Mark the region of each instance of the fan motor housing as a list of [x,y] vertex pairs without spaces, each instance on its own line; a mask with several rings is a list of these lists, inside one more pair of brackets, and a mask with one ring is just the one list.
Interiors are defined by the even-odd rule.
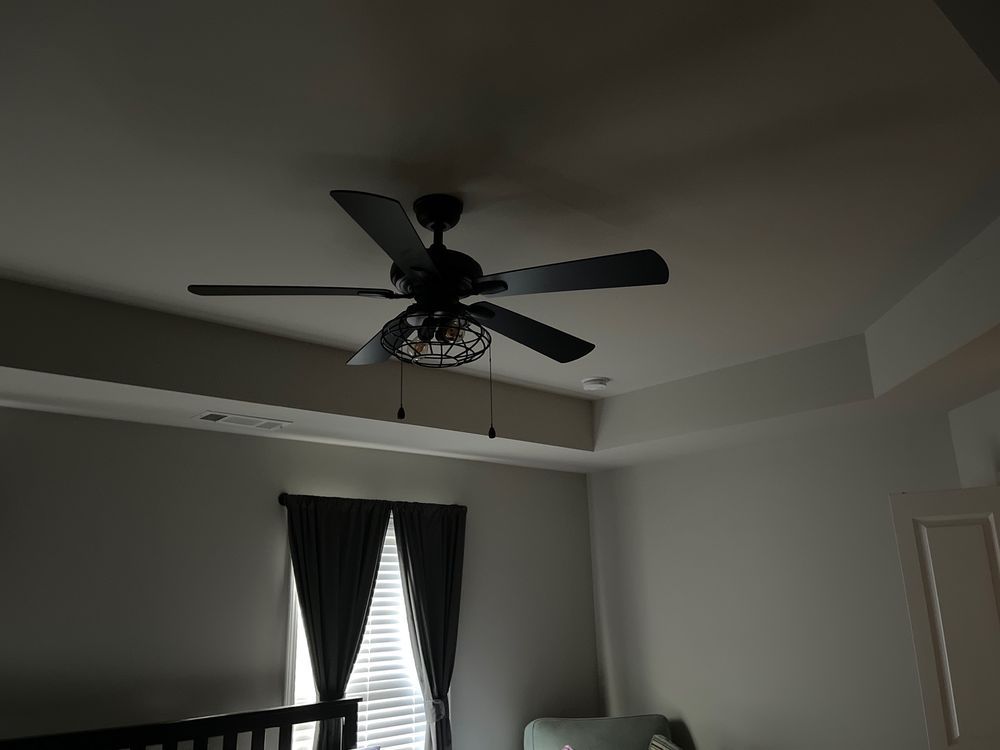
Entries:
[[418,302],[431,305],[453,303],[474,293],[474,280],[483,275],[482,267],[477,261],[467,254],[440,246],[431,246],[427,251],[432,260],[440,278],[440,283],[429,276],[424,279],[408,277],[394,262],[390,269],[390,279],[401,294],[408,296],[412,295]]

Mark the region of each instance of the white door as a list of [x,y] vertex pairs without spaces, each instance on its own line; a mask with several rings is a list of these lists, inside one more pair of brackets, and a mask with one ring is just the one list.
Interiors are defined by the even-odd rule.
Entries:
[[925,710],[930,750],[997,750],[1000,746],[1000,546],[998,542],[997,519],[1000,514],[1000,487],[939,492],[892,495],[891,502],[912,627]]

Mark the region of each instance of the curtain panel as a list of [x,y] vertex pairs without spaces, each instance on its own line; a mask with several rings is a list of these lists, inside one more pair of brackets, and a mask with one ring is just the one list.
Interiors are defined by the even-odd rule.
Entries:
[[[288,537],[300,608],[319,700],[336,700],[342,698],[359,651],[374,590],[379,561],[389,520],[390,504],[384,501],[330,498],[282,494],[280,501],[287,509]],[[341,734],[334,722],[321,722],[316,737],[316,747],[322,750],[340,750]]]
[[394,502],[392,508],[410,624],[419,655],[418,664],[426,699],[431,703],[428,719],[429,750],[452,750],[449,692],[455,663],[464,557],[465,530],[467,510],[466,506]]

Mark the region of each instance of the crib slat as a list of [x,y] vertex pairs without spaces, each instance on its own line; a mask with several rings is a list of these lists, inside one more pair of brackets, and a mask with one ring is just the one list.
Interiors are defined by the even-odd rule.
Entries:
[[193,739],[193,750],[207,750],[207,745],[208,737],[203,736]]
[[252,734],[251,750],[263,750],[265,737],[265,729],[261,728],[262,729],[255,729]]
[[293,727],[290,725],[281,725],[279,732],[279,737],[278,750],[291,750],[292,742]]
[[358,731],[358,712],[356,704],[351,711],[343,718],[342,729],[342,743],[343,747],[349,750],[357,747]]
[[223,745],[223,750],[236,750],[237,746],[237,740],[238,736],[237,733],[230,733],[225,735],[224,734]]

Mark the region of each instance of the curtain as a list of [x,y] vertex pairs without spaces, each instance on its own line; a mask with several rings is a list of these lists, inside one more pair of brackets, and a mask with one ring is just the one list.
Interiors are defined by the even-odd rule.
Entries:
[[411,630],[414,638],[421,681],[432,710],[428,712],[429,750],[453,750],[448,696],[455,662],[463,566],[465,530],[467,508],[463,506],[394,502],[392,508],[398,550]]
[[[342,698],[360,647],[373,594],[379,562],[390,514],[390,503],[383,501],[284,495],[279,500],[287,509],[289,543],[301,611],[319,700],[337,700]],[[315,746],[324,750],[339,750],[341,737],[336,721],[320,723]]]

